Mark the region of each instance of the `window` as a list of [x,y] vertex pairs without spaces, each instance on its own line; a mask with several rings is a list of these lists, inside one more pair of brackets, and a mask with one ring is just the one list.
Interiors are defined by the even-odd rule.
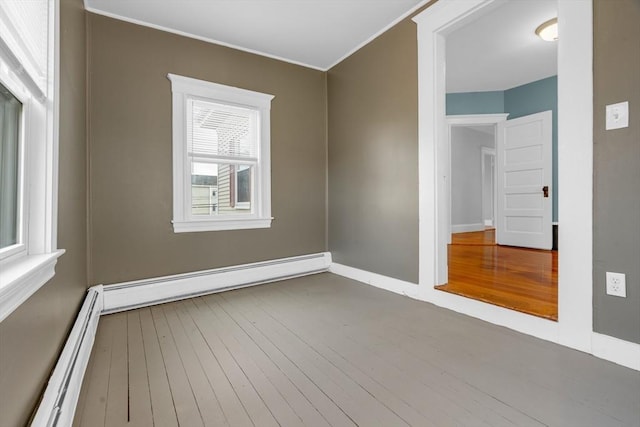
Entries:
[[22,205],[20,201],[22,194],[22,186],[20,182],[22,165],[21,158],[22,145],[21,140],[22,104],[4,85],[0,84],[0,254],[7,256],[11,252],[23,243],[21,217]]
[[57,179],[57,100],[55,96],[58,82],[55,66],[58,32],[56,17],[58,2],[54,0],[33,0],[29,1],[0,1],[0,272],[0,322],[53,276],[57,258],[65,251],[57,249],[56,235]]
[[172,86],[173,110],[173,222],[174,232],[211,231],[271,227],[270,191],[270,104],[274,96],[185,77],[169,74]]

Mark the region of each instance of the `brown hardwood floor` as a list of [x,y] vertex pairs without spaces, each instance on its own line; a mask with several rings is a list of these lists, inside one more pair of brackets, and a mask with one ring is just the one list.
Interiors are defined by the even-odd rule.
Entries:
[[449,282],[435,288],[441,290],[555,321],[558,317],[557,300],[557,277],[558,255],[557,251],[547,251],[495,245],[494,230],[486,230],[480,232],[458,233],[452,235],[452,244],[448,247]]

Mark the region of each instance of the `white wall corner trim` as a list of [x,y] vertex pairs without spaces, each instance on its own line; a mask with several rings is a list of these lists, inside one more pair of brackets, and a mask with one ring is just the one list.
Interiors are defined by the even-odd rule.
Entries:
[[142,20],[132,18],[119,14],[107,12],[87,5],[84,0],[84,7],[86,11],[99,15],[150,28],[209,43],[222,46],[241,51],[292,64],[321,71],[328,71],[326,69],[302,62],[293,60],[253,49],[243,47],[236,44],[224,42],[207,37],[203,37],[192,33],[174,29],[166,26],[153,24]]
[[627,341],[594,332],[592,338],[592,354],[599,358],[607,360],[632,369],[640,371],[640,344]]
[[10,314],[54,276],[57,260],[64,252],[64,250],[57,250],[51,253],[25,256],[9,264],[2,265],[0,268],[3,272],[0,276],[0,322],[10,315]]
[[63,427],[72,426],[73,419],[84,376],[93,345],[101,312],[103,303],[101,286],[96,286],[89,289],[82,306],[45,390],[43,397],[31,425],[37,427]]
[[104,305],[103,314],[117,312],[199,296],[229,290],[328,271],[331,261],[331,256],[330,252],[320,253],[279,259],[175,275],[114,284],[104,286]]

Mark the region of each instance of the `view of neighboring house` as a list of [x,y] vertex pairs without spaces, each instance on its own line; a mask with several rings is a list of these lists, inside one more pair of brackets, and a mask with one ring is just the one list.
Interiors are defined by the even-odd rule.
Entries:
[[192,199],[192,215],[212,215],[218,212],[218,192],[217,175],[192,175],[192,191],[191,195]]

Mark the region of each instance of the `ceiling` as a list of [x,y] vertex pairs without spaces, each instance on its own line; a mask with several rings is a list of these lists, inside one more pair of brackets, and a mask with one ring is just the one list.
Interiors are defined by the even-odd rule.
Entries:
[[220,44],[322,70],[327,70],[425,3],[427,0],[85,0],[85,8],[92,12]]
[[536,36],[535,29],[542,23],[557,16],[557,0],[518,0],[504,3],[448,35],[446,39],[446,85],[448,93],[467,92],[494,91],[508,89],[557,74],[557,42],[544,42]]

